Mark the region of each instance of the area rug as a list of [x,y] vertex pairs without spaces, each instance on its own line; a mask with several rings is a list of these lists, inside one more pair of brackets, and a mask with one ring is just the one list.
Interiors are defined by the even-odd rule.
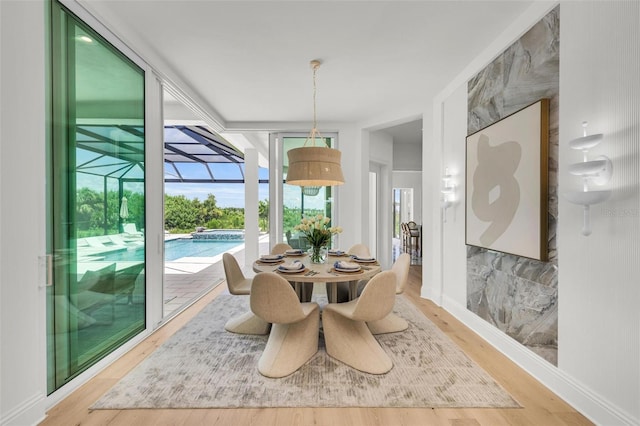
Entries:
[[[226,332],[223,327],[227,319],[249,310],[248,297],[220,295],[188,323],[122,379],[93,405],[92,409],[175,408],[332,407],[404,407],[451,408],[474,407],[515,408],[521,406],[480,367],[471,360],[445,335],[414,306],[402,297],[397,298],[395,312],[410,322],[407,331],[377,336],[378,341],[393,360],[394,368],[385,375],[373,375],[360,372],[328,356],[325,350],[323,337],[320,331],[320,349],[307,364],[291,375],[280,379],[270,379],[258,374],[257,363],[267,341],[267,336],[248,336]],[[327,300],[321,297],[316,300],[322,305]]]

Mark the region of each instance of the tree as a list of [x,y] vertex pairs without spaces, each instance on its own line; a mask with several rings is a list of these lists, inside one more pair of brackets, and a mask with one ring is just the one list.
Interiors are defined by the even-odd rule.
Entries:
[[267,232],[269,229],[269,199],[259,201],[258,205],[259,221],[259,226],[261,231]]
[[189,230],[188,232],[192,232],[195,228],[197,219],[197,210],[194,206],[193,202],[188,200],[184,195],[175,196],[167,195],[165,197],[165,227],[171,230],[175,230],[182,232]]

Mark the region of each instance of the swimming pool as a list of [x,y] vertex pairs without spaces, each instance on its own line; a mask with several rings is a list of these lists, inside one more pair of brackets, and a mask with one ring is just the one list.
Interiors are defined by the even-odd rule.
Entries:
[[[223,241],[219,240],[210,240],[177,239],[165,241],[165,261],[173,261],[185,257],[212,257],[223,253],[244,243],[242,240]],[[144,249],[130,250],[117,252],[106,255],[104,260],[113,261],[140,261],[144,260]]]
[[165,241],[165,261],[170,261],[185,257],[212,257],[223,253],[244,243],[244,240],[233,240],[229,241],[211,240],[206,240],[202,241],[189,239],[178,239],[176,240]]
[[228,241],[233,241],[244,240],[244,229],[213,229],[194,233],[192,238],[195,240],[205,240]]

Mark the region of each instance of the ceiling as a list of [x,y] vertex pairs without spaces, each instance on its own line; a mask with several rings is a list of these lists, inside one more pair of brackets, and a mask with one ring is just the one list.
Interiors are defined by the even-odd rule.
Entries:
[[318,59],[323,63],[317,72],[317,117],[320,131],[327,122],[388,123],[395,124],[389,131],[397,142],[421,140],[421,123],[415,122],[430,105],[433,98],[514,20],[530,6],[531,1],[252,1],[179,0],[80,0],[83,4],[141,56],[166,76],[187,85],[181,88],[196,99],[200,107],[215,117],[228,129],[279,127],[281,123],[303,123],[307,129],[313,116],[313,87],[310,60]]

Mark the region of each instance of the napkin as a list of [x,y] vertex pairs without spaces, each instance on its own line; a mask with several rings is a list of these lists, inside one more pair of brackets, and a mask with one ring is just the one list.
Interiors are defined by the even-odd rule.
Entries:
[[290,249],[285,251],[286,254],[301,254],[303,251],[300,249]]
[[340,250],[329,250],[329,254],[331,255],[335,255],[339,256],[344,254],[344,251]]
[[303,264],[299,261],[294,261],[294,262],[286,264],[287,263],[280,265],[280,267],[279,268],[287,270],[295,270],[302,269],[304,268],[304,264]]
[[357,264],[352,262],[344,261],[338,261],[334,263],[334,268],[345,269],[359,269],[361,266]]

